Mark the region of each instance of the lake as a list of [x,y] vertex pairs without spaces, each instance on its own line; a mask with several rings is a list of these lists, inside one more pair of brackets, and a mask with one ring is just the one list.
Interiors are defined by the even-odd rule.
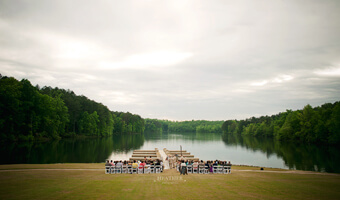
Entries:
[[58,141],[44,142],[27,142],[18,144],[14,143],[10,144],[1,144],[0,150],[1,154],[0,164],[5,164],[28,163],[92,163],[105,162],[106,159],[119,160],[124,160],[129,158],[132,154],[133,150],[142,149],[166,148],[170,150],[179,150],[181,145],[183,149],[188,151],[197,158],[204,160],[227,160],[234,164],[260,166],[277,168],[340,173],[340,149],[335,146],[325,146],[307,145],[279,142],[272,139],[264,138],[257,138],[234,135],[224,135],[216,133],[165,133],[161,134],[145,133],[144,134],[122,135],[115,135],[111,137],[101,138],[63,139]]

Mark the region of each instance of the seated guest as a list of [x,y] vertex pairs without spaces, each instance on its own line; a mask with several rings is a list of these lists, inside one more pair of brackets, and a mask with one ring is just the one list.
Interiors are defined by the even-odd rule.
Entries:
[[218,161],[216,160],[217,161],[213,162],[213,166],[217,166],[218,165]]
[[153,161],[154,165],[159,165],[159,160],[157,159]]
[[205,165],[202,159],[201,162],[198,164],[199,168],[205,168]]
[[115,162],[114,164],[113,160],[111,160],[111,164],[110,162],[111,166],[115,166]]
[[198,162],[196,160],[193,164],[193,168],[198,168]]
[[210,161],[207,161],[205,164],[205,168],[208,169],[209,169],[209,165]]
[[106,160],[106,162],[105,166],[111,166],[111,163],[110,165],[109,160]]
[[142,161],[139,165],[139,169],[145,168],[143,167],[146,165],[144,161]]
[[141,173],[144,173],[145,162],[143,161],[141,161],[138,166],[138,169],[144,171]]
[[188,160],[187,159],[186,165],[187,163],[187,167],[188,165],[192,166],[192,161]]
[[116,165],[116,167],[122,167],[123,165],[122,161],[119,161]]
[[135,160],[134,159],[132,166],[133,169],[137,169],[138,167],[138,162],[137,164]]
[[161,168],[160,162],[158,159],[154,161],[155,172],[160,171],[160,173],[162,169]]
[[150,168],[153,174],[155,166],[153,161],[150,161]]
[[129,160],[127,163],[128,172],[129,170],[132,171],[132,162]]

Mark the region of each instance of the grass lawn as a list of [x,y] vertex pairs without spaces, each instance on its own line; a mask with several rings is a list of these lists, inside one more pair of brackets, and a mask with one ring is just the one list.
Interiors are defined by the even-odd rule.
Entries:
[[[191,174],[187,176],[181,176],[174,170],[167,170],[161,174],[122,174],[116,175],[112,174],[104,174],[104,164],[49,164],[45,165],[0,165],[0,199],[118,199],[211,199],[327,199],[340,199],[340,174],[308,173],[296,171],[266,169],[262,172],[257,168],[241,166],[233,166],[232,174],[209,174],[205,175],[195,174]],[[67,169],[81,169],[79,170],[65,170]]]

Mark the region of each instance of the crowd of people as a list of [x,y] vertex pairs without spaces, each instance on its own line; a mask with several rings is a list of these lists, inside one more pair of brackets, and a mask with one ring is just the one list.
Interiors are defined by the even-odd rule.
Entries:
[[142,160],[134,160],[124,161],[120,160],[120,161],[107,160],[105,166],[106,167],[110,167],[110,173],[131,173],[129,174],[136,173],[156,173],[156,171],[163,172],[164,167],[163,164],[162,160],[156,159],[157,160],[146,159]]
[[[106,169],[106,173],[131,173],[129,174],[136,173],[159,173],[163,172],[164,166],[162,160],[156,159],[154,160],[145,158],[144,156],[144,160],[115,161],[111,160],[107,160],[105,165]],[[231,173],[231,165],[230,161],[212,160],[206,161],[201,160],[201,161],[188,160],[180,159],[182,160],[177,160],[173,167],[170,164],[170,168],[175,168],[179,171],[180,175],[188,175],[188,173],[205,173],[203,174],[221,173],[225,174],[227,173]],[[169,157],[166,159],[170,161]]]
[[188,175],[188,171],[190,173],[200,173],[200,169],[201,169],[201,173],[230,173],[231,167],[231,165],[230,161],[222,161],[218,160],[212,161],[208,161],[204,162],[203,160],[200,161],[178,160],[176,167],[177,169],[180,173],[180,175]]

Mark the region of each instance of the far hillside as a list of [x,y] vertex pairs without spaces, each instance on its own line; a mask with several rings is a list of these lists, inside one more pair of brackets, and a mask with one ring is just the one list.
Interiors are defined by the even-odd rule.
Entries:
[[262,116],[257,118],[253,117],[245,120],[228,120],[223,123],[222,129],[225,134],[238,134],[255,136],[260,137],[273,137],[279,140],[313,143],[334,144],[340,143],[340,102],[332,103],[327,103],[314,108],[307,104],[303,109],[294,111],[290,110],[271,116]]
[[76,95],[73,91],[45,86],[41,88],[39,86],[33,87],[29,80],[25,79],[19,81],[12,77],[0,76],[0,140],[8,140],[13,141],[20,140],[51,139],[57,139],[63,137],[88,136],[108,136],[113,134],[140,133],[144,133],[144,119],[137,115],[129,113],[117,112],[110,111],[106,106],[82,95]]
[[166,120],[150,119],[146,119],[145,122],[145,131],[150,132],[174,132],[181,133],[190,132],[211,133],[222,133],[222,125],[224,121],[212,121],[202,120],[180,121],[172,121]]

